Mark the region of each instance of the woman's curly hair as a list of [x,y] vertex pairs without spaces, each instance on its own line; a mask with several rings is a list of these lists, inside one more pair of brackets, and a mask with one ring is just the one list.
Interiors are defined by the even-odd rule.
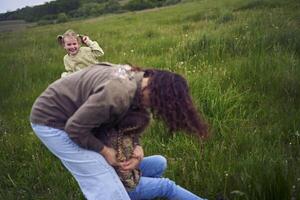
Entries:
[[152,112],[155,117],[163,120],[169,128],[170,132],[182,130],[187,132],[192,133],[198,137],[202,138],[208,136],[208,128],[207,124],[203,121],[200,115],[197,111],[192,101],[189,91],[187,81],[181,75],[167,71],[163,70],[144,70],[144,77],[149,77],[148,86],[144,89],[148,89],[150,93],[150,101]]

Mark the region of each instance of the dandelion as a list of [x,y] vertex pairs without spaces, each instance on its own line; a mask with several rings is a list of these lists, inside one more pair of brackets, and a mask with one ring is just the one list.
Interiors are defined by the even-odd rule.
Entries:
[[132,49],[129,51],[132,53],[135,51]]

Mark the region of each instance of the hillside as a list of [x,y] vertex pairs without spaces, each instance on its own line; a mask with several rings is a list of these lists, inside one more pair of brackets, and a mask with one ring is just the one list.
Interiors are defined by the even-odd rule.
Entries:
[[157,8],[150,10],[106,15],[98,17],[52,25],[48,25],[7,33],[0,33],[0,172],[0,199],[41,199],[58,200],[83,198],[76,182],[60,163],[40,142],[32,131],[28,118],[33,102],[49,84],[59,78],[64,69],[63,62],[64,50],[56,43],[56,36],[70,28],[97,41],[104,50],[105,54],[100,60],[115,63],[130,63],[139,66],[170,70],[182,74],[187,80],[195,103],[210,125],[210,138],[199,143],[193,138],[180,133],[170,136],[163,124],[155,120],[143,135],[142,142],[146,155],[161,154],[168,158],[168,167],[165,176],[173,180],[178,184],[203,197],[214,200],[218,195],[230,200],[291,200],[300,199],[300,122],[300,2],[296,0],[203,0],[201,1],[186,1],[172,6]]
[[56,0],[54,1],[47,2],[42,5],[39,5],[31,7],[28,6],[14,11],[0,14],[0,21],[7,20],[24,20],[28,22],[37,22],[41,25],[49,24],[66,22],[73,19],[92,17],[98,16],[111,13],[120,13],[137,10],[142,10],[152,8],[172,5],[180,2],[180,0]]

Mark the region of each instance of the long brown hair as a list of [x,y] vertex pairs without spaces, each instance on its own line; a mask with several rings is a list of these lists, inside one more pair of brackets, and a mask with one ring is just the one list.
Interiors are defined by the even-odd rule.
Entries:
[[152,112],[156,118],[162,119],[166,124],[171,132],[182,130],[195,135],[201,138],[208,136],[208,127],[200,115],[197,111],[190,96],[187,82],[185,78],[178,74],[163,70],[144,70],[144,77],[149,77],[149,82],[147,88],[150,93],[150,101]]

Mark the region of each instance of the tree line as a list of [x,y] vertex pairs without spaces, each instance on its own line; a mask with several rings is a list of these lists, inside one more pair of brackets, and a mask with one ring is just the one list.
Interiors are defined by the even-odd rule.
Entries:
[[119,13],[129,11],[141,10],[146,9],[165,6],[175,4],[180,2],[182,0],[131,0],[127,1],[121,0],[55,0],[57,1],[46,2],[45,4],[32,7],[28,6],[18,10],[4,13],[0,15],[0,20],[24,20],[28,22],[38,22],[39,24],[43,24],[58,23],[65,22],[73,18],[83,18],[91,16],[97,16],[109,13]]

